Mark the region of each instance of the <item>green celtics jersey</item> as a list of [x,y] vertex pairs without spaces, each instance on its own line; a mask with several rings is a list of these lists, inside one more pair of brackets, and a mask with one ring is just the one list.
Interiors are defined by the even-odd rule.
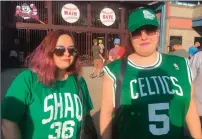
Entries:
[[[183,138],[184,132],[185,119],[189,106],[191,95],[191,72],[188,66],[188,61],[183,58],[175,56],[166,55],[158,53],[158,58],[157,62],[153,65],[146,67],[136,65],[132,60],[128,59],[127,64],[124,75],[121,93],[120,106],[120,112],[118,116],[117,121],[118,125],[116,134],[118,134],[118,139],[179,139]],[[114,100],[115,98],[116,82],[120,69],[121,60],[117,60],[104,67],[105,73],[113,80]],[[115,103],[115,100],[112,101]]]
[[82,104],[80,99],[76,82],[74,79],[73,75],[69,75],[67,79],[63,81],[57,81],[52,87],[48,87],[39,82],[37,75],[30,70],[26,70],[17,76],[15,80],[12,83],[7,93],[2,105],[2,118],[18,123],[20,128],[23,139],[76,139],[80,131],[82,116],[82,112],[85,115],[93,108],[92,103],[85,80],[82,77],[80,80],[81,88],[83,92],[83,104],[84,110],[82,110]]

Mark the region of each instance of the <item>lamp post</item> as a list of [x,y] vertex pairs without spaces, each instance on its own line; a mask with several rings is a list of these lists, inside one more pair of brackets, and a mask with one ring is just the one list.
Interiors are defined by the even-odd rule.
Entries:
[[160,26],[160,44],[158,50],[159,52],[163,53],[164,52],[165,44],[165,24],[166,10],[166,3],[164,2],[163,6],[162,4],[161,14],[161,18],[160,21],[161,19]]

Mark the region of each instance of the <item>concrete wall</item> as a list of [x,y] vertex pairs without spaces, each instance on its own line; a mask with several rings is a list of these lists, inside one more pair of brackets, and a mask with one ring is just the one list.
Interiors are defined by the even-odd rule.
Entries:
[[202,17],[202,3],[201,5],[195,6],[193,12],[193,16],[191,17],[196,18]]
[[169,30],[169,34],[168,38],[170,38],[170,36],[182,36],[182,46],[186,49],[184,50],[188,50],[189,47],[194,44],[194,37],[201,37],[195,30],[191,30],[179,29],[171,29]]
[[189,18],[192,18],[193,14],[193,7],[189,7],[180,5],[177,5],[171,4],[170,11],[170,16],[173,17]]
[[201,37],[200,34],[202,34],[202,32],[196,32],[192,27],[192,19],[197,17],[202,16],[202,5],[197,6],[193,7],[189,7],[181,5],[176,5],[169,3],[167,3],[166,23],[165,46],[164,52],[167,53],[168,51],[167,47],[170,43],[170,36],[182,36],[182,44],[186,51],[187,50],[188,50],[190,46],[194,44],[194,38],[197,37]]
[[172,18],[170,18],[169,21],[170,22],[169,27],[171,28],[186,29],[192,29],[192,19],[185,19],[174,17]]

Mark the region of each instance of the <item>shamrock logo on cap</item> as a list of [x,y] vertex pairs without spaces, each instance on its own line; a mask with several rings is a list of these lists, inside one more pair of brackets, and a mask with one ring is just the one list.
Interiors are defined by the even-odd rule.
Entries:
[[147,19],[153,20],[155,17],[156,16],[147,10],[143,10],[144,18]]

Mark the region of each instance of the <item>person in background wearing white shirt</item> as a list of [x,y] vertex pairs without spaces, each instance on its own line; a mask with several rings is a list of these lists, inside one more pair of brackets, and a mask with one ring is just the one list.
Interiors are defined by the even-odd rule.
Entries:
[[194,85],[195,89],[195,98],[198,109],[199,114],[201,123],[202,125],[202,51],[200,51],[196,53],[190,60],[190,66],[192,70],[193,74]]
[[[104,56],[105,52],[104,51],[105,47],[102,40],[98,40],[99,45],[100,49],[101,56],[103,63],[103,65],[105,64],[105,60]],[[100,76],[103,76],[104,74],[103,67],[102,68],[100,74]]]
[[104,47],[105,48],[103,44],[102,40],[98,40],[99,45],[100,49],[100,52],[103,56],[104,51]]
[[11,62],[11,66],[14,67],[16,65],[17,61],[17,57],[18,55],[15,49],[12,49],[10,52],[9,57]]

